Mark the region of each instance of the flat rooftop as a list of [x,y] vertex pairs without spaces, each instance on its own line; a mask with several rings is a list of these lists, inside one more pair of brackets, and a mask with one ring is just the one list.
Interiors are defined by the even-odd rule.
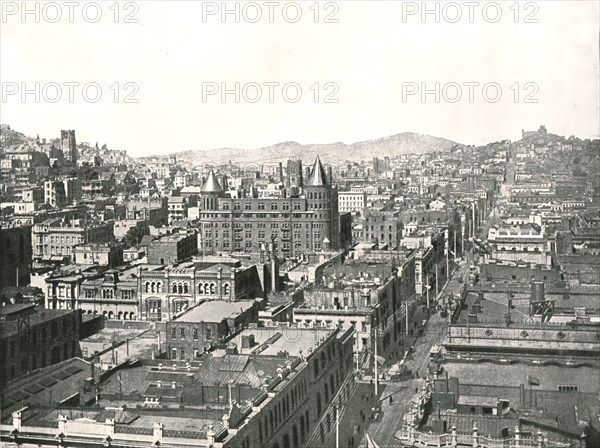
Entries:
[[191,309],[186,313],[176,319],[177,322],[195,323],[198,322],[214,322],[218,323],[229,318],[234,318],[242,314],[254,306],[255,301],[242,301],[234,302],[218,301],[206,301]]
[[443,367],[450,377],[460,377],[461,389],[463,384],[475,384],[497,386],[507,385],[514,386],[525,384],[527,388],[529,382],[528,375],[540,381],[538,386],[533,386],[537,389],[552,390],[558,390],[558,385],[573,385],[578,386],[578,390],[582,392],[596,393],[600,392],[600,368],[592,367],[565,367],[550,365],[530,365],[522,363],[510,364],[500,364],[488,362],[471,363],[463,362],[445,362]]
[[[329,335],[331,330],[321,328],[309,329],[293,327],[271,327],[267,328],[254,328],[246,329],[230,341],[236,343],[240,354],[261,353],[259,355],[276,356],[281,352],[286,352],[291,356],[299,356],[301,351],[306,357],[308,354],[308,349],[320,343],[320,339]],[[254,335],[255,341],[255,345],[249,348],[242,348],[242,337]],[[264,345],[261,350],[257,350]]]

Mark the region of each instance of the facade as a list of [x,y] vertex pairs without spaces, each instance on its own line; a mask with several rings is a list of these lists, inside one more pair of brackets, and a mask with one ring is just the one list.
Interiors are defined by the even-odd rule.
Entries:
[[32,260],[31,256],[32,252],[31,239],[31,226],[22,226],[18,227],[0,228],[0,287],[7,286],[28,286],[30,279],[30,272]]
[[155,238],[147,244],[147,259],[149,264],[173,264],[184,260],[197,254],[197,236],[196,232],[180,231],[182,232],[160,236]]
[[203,302],[189,310],[184,310],[184,314],[174,318],[166,323],[167,347],[167,354],[171,360],[191,361],[199,359],[201,355],[211,349],[215,344],[219,344],[231,335],[246,327],[251,323],[258,322],[259,301],[246,301],[228,302],[216,300]]
[[98,242],[109,242],[113,237],[113,222],[91,223],[86,223],[82,220],[72,220],[68,222],[61,218],[52,218],[33,226],[32,231],[33,259],[47,259],[53,257],[57,257],[69,259],[73,258],[75,246],[82,244]]
[[168,199],[168,212],[169,222],[180,220],[187,219],[187,214],[188,204],[186,198],[182,196],[173,196]]
[[58,363],[79,354],[79,332],[81,316],[78,312],[41,309],[36,309],[35,305],[25,304],[10,304],[0,308],[0,358],[2,362],[0,366],[0,386],[5,383],[34,370]]
[[155,198],[146,198],[139,197],[135,198],[130,198],[125,201],[125,220],[141,220],[145,221],[150,225],[157,227],[168,224],[168,207],[167,203],[168,199],[163,197]]
[[280,254],[284,256],[297,256],[301,254],[333,250],[340,248],[339,217],[336,188],[332,186],[318,157],[304,186],[304,195],[299,197],[267,198],[249,198],[235,199],[227,198],[215,174],[211,171],[203,186],[200,201],[200,209],[199,229],[201,233],[201,249],[203,253],[208,254],[223,252],[258,252],[275,237]]
[[74,255],[74,260],[75,264],[90,265],[99,265],[113,267],[120,266],[123,262],[123,248],[120,244],[106,243],[88,243],[76,246],[73,248]]
[[190,261],[176,266],[154,265],[147,265],[139,268],[138,279],[138,301],[141,305],[138,315],[140,319],[145,320],[158,321],[169,320],[187,309],[197,305],[204,300],[217,300],[236,301],[253,300],[258,297],[263,297],[264,293],[260,286],[260,280],[256,266],[242,267],[240,263],[234,264],[204,263],[200,261]]
[[354,214],[358,213],[362,215],[367,205],[367,194],[364,192],[351,192],[346,191],[342,192],[338,192],[338,199],[339,209],[340,213],[345,212],[350,212]]
[[403,223],[398,211],[379,209],[367,209],[365,216],[363,227],[364,229],[363,234],[364,242],[376,242],[381,246],[387,245],[391,248],[395,248],[401,244],[403,229]]

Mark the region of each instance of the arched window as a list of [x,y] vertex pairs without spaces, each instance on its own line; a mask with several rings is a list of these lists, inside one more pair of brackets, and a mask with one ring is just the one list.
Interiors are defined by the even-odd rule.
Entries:
[[177,285],[178,284],[174,283],[172,285],[172,293],[177,293]]
[[183,287],[181,283],[179,283],[177,289],[178,289],[178,293],[181,294],[183,293]]
[[146,282],[145,287],[145,292],[148,293],[150,292],[150,282]]
[[318,391],[316,396],[317,398],[317,414],[320,415],[322,410],[321,396],[319,392]]
[[229,295],[230,293],[230,285],[228,283],[224,283],[223,286],[223,294],[225,295]]
[[210,283],[210,294],[215,294],[216,292],[216,287],[215,283]]
[[183,284],[184,292],[186,294],[188,293],[188,289],[189,287],[187,282]]
[[197,286],[198,295],[199,294],[203,294],[203,287],[202,283],[199,283]]
[[157,292],[160,293],[162,292],[162,282],[157,282]]
[[209,294],[210,290],[209,289],[209,285],[208,283],[204,283],[203,287],[204,293],[205,294]]
[[156,292],[156,284],[157,283],[153,282],[151,284],[151,292],[154,293]]

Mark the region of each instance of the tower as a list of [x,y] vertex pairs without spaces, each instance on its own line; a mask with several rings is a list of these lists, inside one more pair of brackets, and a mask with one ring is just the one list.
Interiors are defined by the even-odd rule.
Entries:
[[[308,178],[304,184],[304,189],[306,197],[308,210],[313,211],[314,215],[311,232],[312,247],[316,252],[327,248],[336,249],[339,247],[339,216],[337,202],[337,191],[332,186],[318,155]],[[323,244],[327,240],[327,244]]]
[[63,154],[64,158],[75,164],[77,163],[78,157],[75,134],[75,130],[61,130],[61,147]]
[[218,202],[217,199],[224,197],[224,191],[215,174],[213,170],[211,169],[207,178],[201,188],[200,196],[201,210],[217,210],[218,206]]

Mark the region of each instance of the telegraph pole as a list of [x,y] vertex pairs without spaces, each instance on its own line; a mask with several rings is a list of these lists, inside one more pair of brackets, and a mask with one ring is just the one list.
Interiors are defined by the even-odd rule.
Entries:
[[375,328],[374,335],[374,370],[375,378],[374,382],[375,390],[375,395],[377,398],[378,394],[378,372],[377,351],[377,347],[378,343],[377,339],[377,335],[378,331],[376,326]]

